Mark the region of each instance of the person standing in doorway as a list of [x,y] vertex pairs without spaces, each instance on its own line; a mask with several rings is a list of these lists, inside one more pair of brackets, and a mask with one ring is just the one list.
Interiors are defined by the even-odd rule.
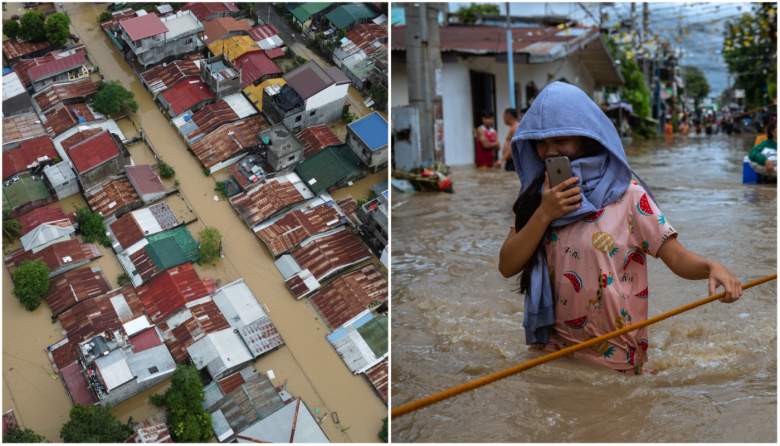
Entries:
[[512,155],[511,142],[519,124],[520,117],[516,109],[512,108],[507,108],[504,112],[504,122],[509,128],[502,147],[502,153],[500,157],[496,162],[495,166],[500,168],[503,163],[504,170],[511,172],[515,170]]
[[493,168],[496,157],[496,153],[500,146],[498,142],[498,136],[495,127],[495,123],[494,114],[490,111],[484,111],[481,116],[482,125],[477,128],[475,133],[476,145],[476,156],[475,158],[477,167],[482,168]]

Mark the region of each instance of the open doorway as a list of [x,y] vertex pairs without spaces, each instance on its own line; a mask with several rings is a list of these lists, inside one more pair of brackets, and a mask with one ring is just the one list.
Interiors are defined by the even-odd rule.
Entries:
[[481,115],[483,111],[488,111],[496,113],[495,74],[474,71],[470,71],[472,106],[473,128],[478,128],[481,124]]

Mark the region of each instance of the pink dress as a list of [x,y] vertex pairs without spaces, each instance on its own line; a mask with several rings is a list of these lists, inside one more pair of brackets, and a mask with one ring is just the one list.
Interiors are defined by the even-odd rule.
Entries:
[[[550,351],[584,341],[646,319],[648,312],[648,293],[646,253],[655,257],[663,242],[677,234],[643,187],[633,180],[621,199],[573,224],[551,231],[545,242],[548,262],[555,299],[556,320],[554,333],[546,347]],[[621,371],[641,372],[641,366],[646,360],[648,344],[647,330],[643,328],[575,353],[574,356]]]

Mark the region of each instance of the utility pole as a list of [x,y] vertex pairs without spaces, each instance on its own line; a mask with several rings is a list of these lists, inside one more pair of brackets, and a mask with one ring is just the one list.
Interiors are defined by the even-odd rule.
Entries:
[[507,50],[508,80],[508,87],[511,108],[517,108],[516,99],[514,76],[513,49],[513,38],[511,24],[510,3],[506,1],[506,28]]

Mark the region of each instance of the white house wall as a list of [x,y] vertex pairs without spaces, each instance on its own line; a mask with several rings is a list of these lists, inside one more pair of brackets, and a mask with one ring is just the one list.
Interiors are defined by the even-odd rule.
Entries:
[[[496,91],[496,123],[500,141],[504,141],[508,128],[503,121],[503,110],[510,107],[507,66],[491,57],[465,57],[456,62],[444,63],[442,76],[443,106],[445,129],[445,163],[452,166],[461,165],[472,165],[474,161],[473,115],[470,80],[470,70],[494,74]],[[540,89],[548,83],[549,73],[553,80],[563,78],[579,86],[589,94],[593,93],[595,82],[585,66],[581,62],[579,53],[567,58],[548,63],[531,65],[515,64],[515,82],[520,88],[518,109],[524,108],[526,103],[525,85],[531,81]],[[392,97],[391,102],[393,107],[408,105],[408,81],[405,62],[399,64],[394,61],[391,80],[392,86]]]
[[311,97],[306,100],[306,110],[313,110],[344,98],[348,93],[349,84],[344,84],[342,85],[332,85]]

